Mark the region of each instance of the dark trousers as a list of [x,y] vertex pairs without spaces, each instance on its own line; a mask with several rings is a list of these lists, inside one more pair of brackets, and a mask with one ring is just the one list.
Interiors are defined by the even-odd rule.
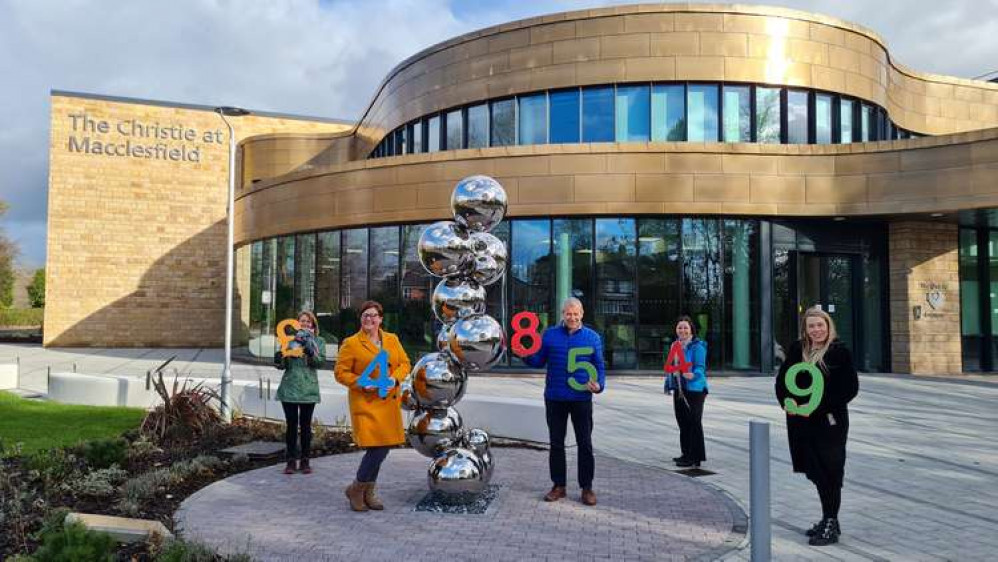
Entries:
[[686,398],[685,402],[678,391],[673,393],[674,410],[680,434],[681,455],[686,459],[696,462],[706,461],[702,416],[706,392],[696,392],[685,390],[682,395]]
[[[286,420],[286,457],[288,461],[309,458],[312,433],[311,423],[315,407],[315,403],[300,403],[282,402]],[[301,448],[297,448],[299,429],[301,438]]]
[[835,518],[837,519],[841,503],[841,487],[833,484],[828,484],[820,485],[815,483],[822,506],[823,518]]
[[391,447],[385,446],[380,447],[373,447],[367,448],[359,466],[356,476],[356,481],[367,483],[376,481],[382,464],[388,455]]
[[545,400],[547,425],[549,430],[550,451],[549,464],[551,478],[555,486],[566,486],[566,468],[565,441],[567,429],[567,421],[570,416],[578,448],[578,479],[581,489],[591,489],[594,477],[595,463],[591,438],[593,425],[591,401],[561,401]]

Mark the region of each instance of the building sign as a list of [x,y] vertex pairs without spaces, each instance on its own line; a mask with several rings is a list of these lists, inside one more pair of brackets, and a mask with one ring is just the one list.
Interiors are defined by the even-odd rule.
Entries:
[[200,130],[179,124],[172,124],[155,121],[148,122],[133,118],[114,120],[97,119],[83,112],[69,114],[71,129],[67,144],[69,152],[112,157],[120,157],[195,163],[201,162],[203,145],[220,144],[228,142],[222,129]]
[[919,320],[923,318],[936,319],[945,317],[942,310],[946,303],[946,298],[948,291],[948,285],[945,283],[937,283],[929,281],[924,281],[919,283],[920,292],[924,297],[924,307],[920,304],[913,307],[913,315],[915,320]]

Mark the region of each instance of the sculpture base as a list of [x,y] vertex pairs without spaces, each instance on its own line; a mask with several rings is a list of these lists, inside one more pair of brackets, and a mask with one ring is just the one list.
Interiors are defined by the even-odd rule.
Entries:
[[468,515],[472,514],[476,515],[485,514],[496,499],[498,498],[501,486],[497,484],[490,484],[479,494],[464,493],[458,494],[445,494],[441,492],[430,492],[417,503],[414,512],[424,512]]

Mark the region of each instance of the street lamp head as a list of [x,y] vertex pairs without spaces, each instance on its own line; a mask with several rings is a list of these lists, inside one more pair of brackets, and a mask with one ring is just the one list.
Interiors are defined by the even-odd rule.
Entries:
[[216,108],[216,112],[222,115],[227,116],[245,116],[251,114],[248,110],[241,108],[229,106],[221,106]]

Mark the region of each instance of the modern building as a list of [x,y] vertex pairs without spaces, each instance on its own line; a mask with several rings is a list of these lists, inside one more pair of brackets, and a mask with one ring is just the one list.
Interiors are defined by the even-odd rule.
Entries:
[[[357,330],[357,306],[370,297],[386,304],[386,327],[399,333],[411,356],[432,348],[436,330],[428,302],[434,283],[416,257],[416,243],[425,224],[450,217],[449,196],[457,180],[472,174],[490,174],[504,185],[510,197],[509,218],[496,232],[509,245],[510,261],[505,280],[489,288],[489,312],[506,323],[519,310],[536,312],[545,326],[558,320],[557,302],[572,294],[584,302],[587,321],[603,334],[611,370],[659,369],[677,315],[692,314],[709,346],[712,369],[770,371],[796,333],[800,310],[818,304],[831,314],[862,371],[950,373],[995,369],[998,304],[991,288],[998,278],[998,144],[998,84],[915,72],[895,61],[876,33],[838,19],[781,8],[685,4],[612,7],[542,16],[484,29],[437,44],[402,62],[384,79],[360,120],[352,126],[285,120],[268,135],[246,120],[235,123],[242,136],[235,220],[242,325],[249,353],[265,357],[273,354],[275,323],[302,308],[315,308],[324,333],[334,341]],[[57,205],[101,205],[89,190],[104,180],[100,172],[63,169],[67,154],[65,116],[54,101],[52,164],[48,301],[58,321],[46,317],[47,344],[101,345],[104,340],[66,337],[78,326],[100,325],[117,344],[189,345],[170,322],[151,321],[138,338],[99,310],[111,280],[119,290],[142,292],[143,314],[187,306],[184,293],[160,298],[151,289],[165,285],[206,292],[195,311],[187,311],[203,341],[217,345],[222,300],[217,286],[225,249],[218,236],[193,236],[179,247],[204,259],[207,267],[186,269],[168,240],[147,252],[134,245],[122,246],[116,261],[86,260],[98,248],[115,248],[102,221],[77,225]],[[211,197],[197,216],[211,230],[224,224],[224,154],[214,150],[217,183],[184,190],[185,197]],[[187,204],[168,193],[181,181],[161,179],[171,211],[152,201],[133,227],[151,236],[154,229],[185,230],[170,213],[190,213]],[[134,195],[144,193],[146,168],[162,162],[133,158],[126,173]],[[90,267],[136,261],[127,278],[86,279]],[[86,308],[72,308],[71,294],[100,292]],[[51,262],[75,264],[60,285]],[[133,215],[127,204],[102,220],[114,222]],[[151,258],[157,265],[134,279]],[[110,321],[90,323],[90,314]]]

